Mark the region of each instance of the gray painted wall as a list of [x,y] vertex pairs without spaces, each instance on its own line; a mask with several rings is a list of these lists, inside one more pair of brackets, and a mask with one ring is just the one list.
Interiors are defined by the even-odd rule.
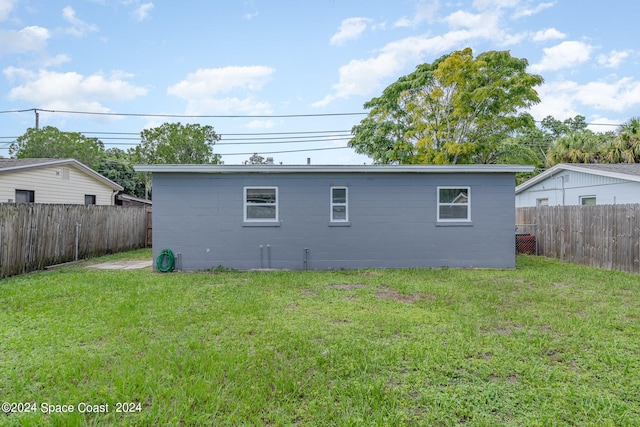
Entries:
[[[365,173],[220,174],[155,172],[153,176],[153,252],[155,260],[162,249],[169,248],[178,255],[177,268],[184,270],[203,270],[221,266],[237,269],[273,268],[278,269],[305,269],[304,254],[308,248],[308,269],[402,268],[413,267],[482,267],[515,268],[514,238],[515,214],[514,192],[515,182],[514,173],[467,174]],[[243,226],[243,190],[244,186],[277,186],[279,190],[279,226]],[[437,186],[470,186],[471,223],[458,225],[437,223]],[[347,186],[349,190],[349,226],[330,226],[330,190],[331,186]]]

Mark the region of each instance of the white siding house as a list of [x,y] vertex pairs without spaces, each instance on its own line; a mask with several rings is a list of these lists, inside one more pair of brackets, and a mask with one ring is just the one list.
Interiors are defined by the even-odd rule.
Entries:
[[0,203],[42,203],[114,205],[115,196],[122,187],[74,159],[0,159]]
[[516,207],[526,207],[544,205],[582,205],[595,204],[599,205],[608,204],[633,204],[640,203],[640,164],[558,164],[516,187]]

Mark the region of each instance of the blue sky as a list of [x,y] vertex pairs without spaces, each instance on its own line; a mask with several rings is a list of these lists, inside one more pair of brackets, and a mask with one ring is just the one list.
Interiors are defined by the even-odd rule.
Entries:
[[[549,115],[562,120],[582,113],[595,131],[615,130],[614,126],[640,114],[640,51],[637,45],[640,2],[497,0],[452,1],[384,0],[161,1],[157,0],[0,0],[0,111],[0,155],[7,157],[7,144],[36,124],[34,111],[13,111],[39,109],[39,124],[99,137],[110,147],[129,148],[142,130],[170,121],[211,125],[222,138],[215,148],[226,164],[240,164],[255,152],[285,164],[303,164],[309,157],[314,164],[363,164],[371,161],[346,147],[349,130],[364,117],[363,104],[421,63],[428,63],[455,50],[471,47],[476,55],[489,50],[509,50],[513,56],[529,60],[528,71],[542,75],[546,83],[537,89],[542,101],[530,111],[538,121]],[[101,114],[71,114],[64,111]]]

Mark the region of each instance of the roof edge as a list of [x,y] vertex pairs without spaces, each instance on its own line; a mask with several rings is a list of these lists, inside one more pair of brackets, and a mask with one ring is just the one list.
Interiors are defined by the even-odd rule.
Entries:
[[209,165],[193,164],[173,165],[135,165],[134,169],[139,172],[164,173],[208,173],[212,174],[255,173],[270,173],[274,174],[289,173],[505,173],[530,172],[534,171],[534,166],[522,165]]
[[124,191],[123,187],[75,159],[70,158],[66,159],[45,159],[41,162],[7,167],[3,168],[0,173],[6,173],[54,166],[71,165],[102,182],[117,191]]
[[544,172],[528,180],[516,187],[515,195],[523,191],[544,180],[560,171],[564,170],[584,173],[594,175],[620,179],[628,181],[640,182],[640,176],[630,175],[624,173],[600,170],[598,169],[581,167],[581,164],[574,164],[560,163],[548,169]]

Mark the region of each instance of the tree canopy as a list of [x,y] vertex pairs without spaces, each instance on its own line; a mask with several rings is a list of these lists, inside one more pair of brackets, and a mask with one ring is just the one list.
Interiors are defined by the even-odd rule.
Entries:
[[127,153],[119,148],[111,148],[106,151],[97,170],[100,174],[117,183],[123,187],[123,193],[142,198],[146,196],[145,191],[145,186],[144,182],[140,181],[138,175],[135,171]]
[[[202,126],[198,124],[164,123],[162,126],[143,130],[141,134],[141,141],[139,145],[130,150],[129,154],[135,163],[148,164],[218,164],[221,156],[213,153],[213,146],[220,138],[212,126]],[[150,197],[151,185],[151,178],[149,173],[138,173],[138,180],[144,183],[146,199]]]
[[622,125],[618,130],[616,137],[612,139],[606,147],[603,157],[607,162],[616,163],[640,163],[640,117],[634,117]]
[[141,143],[133,149],[133,155],[137,162],[148,164],[218,164],[221,156],[213,153],[213,146],[220,138],[211,126],[202,126],[197,124],[166,123],[159,127],[142,130],[141,135]]
[[371,111],[368,116],[352,129],[353,137],[349,144],[356,152],[370,156],[377,163],[423,163],[444,164],[467,163],[497,163],[503,150],[501,146],[507,138],[525,130],[535,128],[534,119],[525,111],[540,100],[534,88],[543,82],[543,77],[526,72],[527,60],[512,57],[508,51],[492,51],[480,54],[474,59],[472,49],[467,48],[441,57],[431,64],[422,64],[412,73],[401,78],[386,88],[380,97],[374,98],[363,106]]
[[64,132],[52,126],[48,126],[40,129],[30,128],[11,145],[9,149],[9,154],[18,158],[56,158],[61,159],[68,158],[72,158],[95,170],[99,168],[104,152],[104,144],[99,139],[93,138],[89,138],[77,132]]

